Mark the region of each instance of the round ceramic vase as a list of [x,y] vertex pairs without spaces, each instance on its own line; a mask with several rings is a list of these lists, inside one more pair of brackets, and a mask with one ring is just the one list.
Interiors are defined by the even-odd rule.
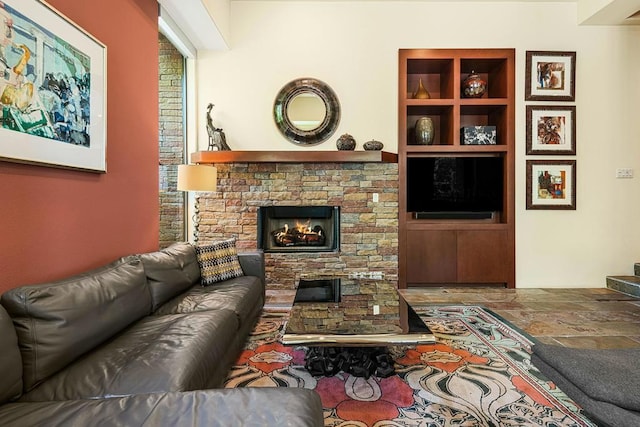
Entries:
[[463,96],[469,98],[478,98],[482,97],[486,90],[487,83],[473,70],[470,75],[463,81]]
[[346,133],[346,134],[341,135],[338,139],[336,144],[338,149],[338,150],[345,151],[349,151],[354,150],[356,146],[356,142],[355,140],[350,134]]

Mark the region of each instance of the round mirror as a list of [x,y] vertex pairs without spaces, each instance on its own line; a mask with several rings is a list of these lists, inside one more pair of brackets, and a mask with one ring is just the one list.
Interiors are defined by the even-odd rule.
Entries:
[[323,82],[312,78],[301,78],[293,81],[284,86],[277,95],[274,105],[274,116],[277,127],[288,140],[297,144],[310,145],[321,143],[330,137],[335,131],[340,119],[340,108],[338,100],[332,89]]
[[316,130],[323,122],[326,116],[326,108],[322,99],[317,95],[313,93],[308,93],[302,92],[293,97],[287,107],[286,112],[289,120],[295,128],[305,131]]

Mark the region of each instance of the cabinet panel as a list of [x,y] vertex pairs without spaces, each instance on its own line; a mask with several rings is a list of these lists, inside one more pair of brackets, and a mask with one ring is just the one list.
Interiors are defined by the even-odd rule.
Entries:
[[421,230],[407,232],[407,244],[406,248],[407,260],[407,283],[434,283],[438,282],[447,283],[452,283],[456,281],[456,231],[452,230]]
[[457,232],[457,275],[458,282],[475,283],[507,283],[509,279],[510,264],[511,258],[507,231],[481,231],[470,230]]

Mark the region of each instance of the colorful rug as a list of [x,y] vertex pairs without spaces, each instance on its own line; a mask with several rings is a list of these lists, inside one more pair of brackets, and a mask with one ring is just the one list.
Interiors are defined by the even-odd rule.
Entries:
[[355,427],[426,426],[430,427],[451,426],[469,427],[486,426],[595,426],[575,403],[543,376],[530,362],[531,338],[481,307],[470,306],[414,307],[438,339],[435,344],[399,347],[391,350],[396,362],[396,374],[388,378],[358,378],[341,373],[333,377],[313,377],[304,368],[304,347],[283,346],[279,341],[289,313],[265,313],[226,382],[225,387],[301,387],[317,390],[324,406],[325,426]]

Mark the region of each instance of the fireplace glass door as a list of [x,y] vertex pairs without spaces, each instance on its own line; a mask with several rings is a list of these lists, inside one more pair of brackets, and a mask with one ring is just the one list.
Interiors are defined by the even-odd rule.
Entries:
[[340,229],[339,218],[339,207],[335,206],[270,206],[258,208],[258,248],[268,252],[320,252],[337,251],[339,247],[339,233]]

